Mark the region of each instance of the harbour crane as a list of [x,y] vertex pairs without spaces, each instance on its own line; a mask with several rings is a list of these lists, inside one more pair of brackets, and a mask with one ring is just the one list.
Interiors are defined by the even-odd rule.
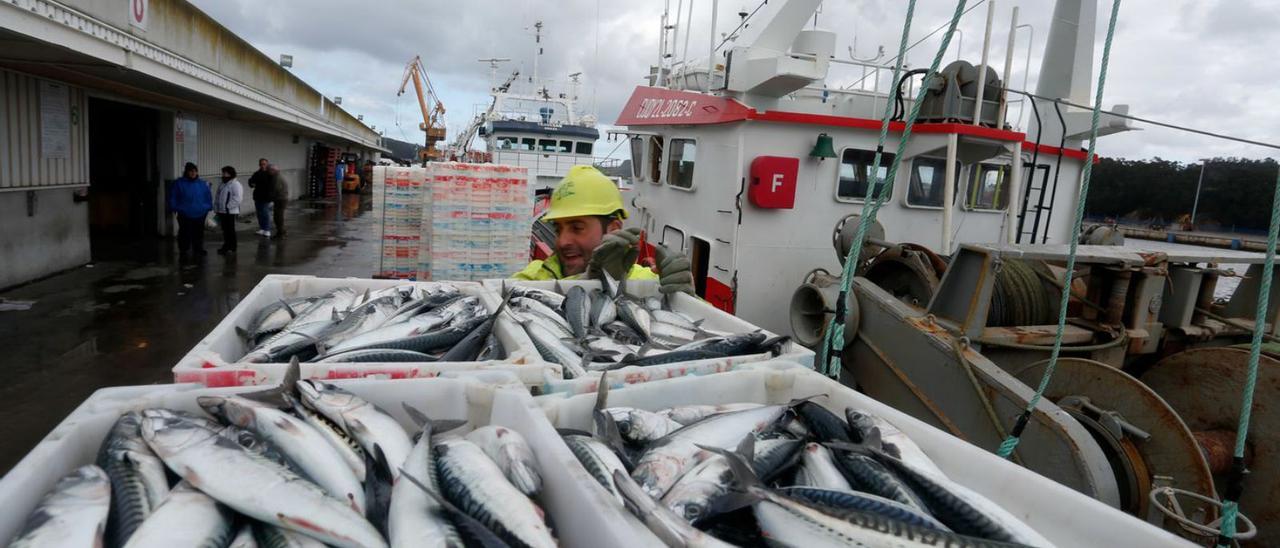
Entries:
[[436,144],[444,140],[446,135],[446,130],[444,117],[445,109],[428,76],[424,66],[419,56],[415,56],[406,66],[400,87],[397,96],[403,95],[409,82],[412,81],[422,113],[423,121],[420,125],[420,129],[425,132],[425,140],[424,147],[419,154],[419,159],[424,162],[440,160],[443,156],[443,151],[436,147]]

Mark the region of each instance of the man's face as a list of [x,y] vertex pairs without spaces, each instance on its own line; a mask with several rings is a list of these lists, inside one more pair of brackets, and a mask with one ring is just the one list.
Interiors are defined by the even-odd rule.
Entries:
[[198,171],[195,169],[189,169],[184,172],[185,177],[189,179],[194,179],[198,178]]
[[259,169],[262,170],[266,170],[268,166],[268,162],[264,159],[260,159],[259,164]]
[[[606,232],[605,228],[597,217],[583,216],[560,219],[553,221],[557,232],[556,252],[560,259],[564,276],[572,276],[584,273],[593,251],[601,242]],[[609,231],[617,229],[621,222],[615,220],[609,224]]]

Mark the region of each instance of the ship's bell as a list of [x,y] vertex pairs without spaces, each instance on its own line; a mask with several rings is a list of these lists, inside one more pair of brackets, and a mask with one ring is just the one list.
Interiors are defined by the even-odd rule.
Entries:
[[833,147],[833,140],[827,133],[820,133],[814,146],[808,156],[821,159],[830,158],[835,158],[836,154]]

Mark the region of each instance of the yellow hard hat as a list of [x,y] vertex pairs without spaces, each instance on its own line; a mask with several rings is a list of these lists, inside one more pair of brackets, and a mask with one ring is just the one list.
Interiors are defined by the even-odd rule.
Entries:
[[572,217],[610,215],[618,213],[622,219],[628,217],[624,207],[621,194],[614,182],[593,166],[579,165],[571,168],[552,193],[549,209],[543,219],[547,221]]

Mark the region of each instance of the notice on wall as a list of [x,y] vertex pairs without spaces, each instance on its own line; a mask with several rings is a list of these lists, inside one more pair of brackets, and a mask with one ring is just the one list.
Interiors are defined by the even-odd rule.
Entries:
[[175,130],[174,141],[179,150],[182,160],[184,164],[188,162],[198,164],[198,156],[197,152],[198,144],[198,127],[196,119],[184,118],[179,114],[175,119]]
[[40,84],[40,113],[41,145],[42,157],[48,159],[66,159],[69,153],[70,135],[70,108],[69,91],[67,87],[61,84],[42,80]]

